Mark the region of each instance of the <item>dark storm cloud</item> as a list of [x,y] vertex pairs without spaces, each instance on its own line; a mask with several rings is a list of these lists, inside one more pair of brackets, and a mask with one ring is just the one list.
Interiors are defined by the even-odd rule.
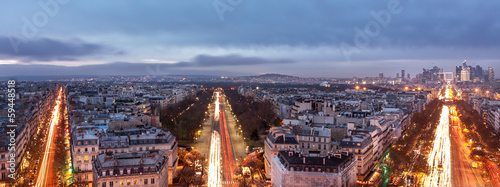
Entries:
[[272,64],[282,64],[293,63],[293,61],[288,59],[283,59],[273,60],[255,57],[243,57],[237,54],[231,54],[233,55],[221,56],[199,55],[193,59],[192,63],[196,65],[203,66],[230,66],[249,65]]
[[[337,46],[342,42],[351,42],[356,34],[354,28],[358,27],[363,30],[367,23],[376,20],[371,13],[387,10],[388,1],[293,1],[287,0],[265,1],[245,1],[230,11],[224,12],[224,21],[220,20],[211,1],[199,1],[167,1],[151,3],[140,1],[131,1],[117,3],[113,1],[73,1],[65,7],[69,12],[65,12],[65,17],[60,18],[53,24],[64,25],[71,29],[61,29],[60,33],[85,33],[94,34],[119,33],[132,36],[155,36],[154,40],[169,46],[194,46],[207,45],[248,47],[250,45],[270,46],[275,45]],[[448,47],[499,46],[500,19],[498,10],[500,1],[483,1],[479,3],[465,0],[443,1],[422,0],[418,1],[400,0],[401,13],[392,15],[387,26],[381,28],[380,34],[371,38],[370,48],[438,46]]]
[[[70,61],[77,60],[81,57],[84,57],[97,54],[101,54],[105,52],[113,52],[110,48],[102,45],[89,43],[77,40],[68,41],[64,41],[46,38],[35,39],[31,40],[27,40],[23,43],[18,46],[18,51],[16,52],[13,47],[11,41],[12,38],[0,36],[0,55],[4,56],[8,58],[18,58],[23,61],[27,62],[34,61]],[[123,51],[115,52],[115,53],[119,54],[123,54]]]

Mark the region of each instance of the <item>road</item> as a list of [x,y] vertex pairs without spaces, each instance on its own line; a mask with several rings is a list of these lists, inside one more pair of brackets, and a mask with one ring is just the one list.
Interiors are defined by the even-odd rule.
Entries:
[[51,119],[46,140],[42,162],[40,168],[36,182],[36,186],[38,187],[57,186],[57,180],[53,172],[54,152],[54,142],[56,134],[55,133],[55,128],[58,124],[60,116],[60,108],[62,100],[62,96],[63,92],[61,87],[57,99],[56,104],[53,110]]
[[210,151],[209,165],[208,180],[208,187],[217,187],[221,185],[220,182],[220,173],[221,175],[220,166],[220,137],[219,133],[216,132],[218,131],[213,131],[211,138]]
[[214,162],[212,149],[208,147],[214,146],[213,137],[213,131],[218,132],[221,154],[221,166],[222,174],[218,183],[213,181],[213,176],[210,171],[210,165],[209,168],[209,185],[219,184],[225,186],[237,186],[238,184],[235,178],[235,174],[238,168],[238,162],[246,155],[245,151],[246,145],[242,136],[238,134],[238,130],[236,127],[236,120],[231,113],[230,107],[226,103],[225,97],[220,90],[214,93],[215,100],[214,104],[209,106],[209,119],[203,124],[200,137],[196,141],[194,147],[200,151],[203,155],[210,155],[209,163]]
[[435,133],[435,139],[433,143],[432,149],[429,155],[428,160],[428,165],[430,168],[430,174],[425,179],[424,186],[432,187],[436,186],[447,187],[451,186],[451,150],[449,132],[449,107],[444,105],[441,113],[441,117]]
[[[472,161],[469,156],[470,154],[470,149],[471,148],[467,147],[468,143],[462,132],[463,130],[459,119],[456,114],[452,114],[450,118],[452,124],[451,128],[452,138],[452,156],[453,162],[452,164],[453,186],[484,186],[484,182],[481,177],[480,170],[472,167]],[[452,112],[456,108],[452,107]]]

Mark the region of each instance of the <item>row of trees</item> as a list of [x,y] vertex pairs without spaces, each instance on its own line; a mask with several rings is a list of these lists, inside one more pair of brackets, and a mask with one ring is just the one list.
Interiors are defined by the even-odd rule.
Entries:
[[394,148],[390,150],[392,162],[390,164],[390,168],[398,168],[399,171],[408,170],[411,164],[413,163],[413,172],[418,172],[427,173],[427,160],[423,154],[416,154],[413,150],[419,147],[424,149],[419,152],[424,153],[427,148],[432,146],[432,141],[434,138],[434,132],[439,122],[440,116],[440,112],[443,106],[443,102],[437,99],[435,99],[429,103],[424,111],[418,113],[414,113],[412,119],[412,123],[405,132],[405,136],[399,140],[394,144]]
[[234,89],[225,89],[225,94],[232,108],[233,113],[236,115],[243,130],[243,136],[250,139],[255,141],[259,140],[259,135],[264,134],[267,129],[272,125],[280,125],[281,121],[274,111],[274,106],[270,101],[256,102],[254,101],[253,97],[245,97],[241,95]]
[[[204,172],[208,164],[206,159],[199,151],[195,149],[191,151],[187,151],[179,148],[178,154],[179,162],[178,164],[183,166],[174,180],[179,182],[179,185],[185,186],[196,185],[203,185],[205,182],[201,175],[196,175],[196,172],[199,171]],[[201,168],[198,167],[201,166]]]
[[194,135],[198,131],[206,116],[207,109],[210,102],[213,94],[213,90],[204,90],[196,93],[195,96],[191,96],[185,99],[180,102],[170,106],[166,107],[161,110],[161,117],[162,126],[172,132],[173,135],[177,137],[177,139],[182,140],[193,141]]
[[[65,120],[65,116],[67,105],[66,107],[66,102],[62,102],[61,106],[60,115],[59,121],[58,121],[55,135],[56,137],[55,142],[54,140],[55,146],[54,163],[53,167],[54,171],[53,173],[55,174],[57,173],[61,173],[61,182],[64,183],[66,178],[64,175],[69,166],[68,160],[68,156],[66,148],[70,146],[65,144],[65,136],[66,132],[65,132],[68,127],[68,123],[66,119]],[[64,101],[65,99],[63,96],[62,100]]]
[[458,113],[460,114],[459,117],[462,123],[467,128],[476,131],[476,136],[471,133],[465,134],[469,138],[475,140],[476,142],[481,141],[485,144],[487,149],[491,149],[493,151],[497,151],[498,148],[500,148],[500,136],[494,132],[493,128],[486,124],[484,119],[478,111],[474,110],[472,106],[463,100],[456,101],[456,104]]

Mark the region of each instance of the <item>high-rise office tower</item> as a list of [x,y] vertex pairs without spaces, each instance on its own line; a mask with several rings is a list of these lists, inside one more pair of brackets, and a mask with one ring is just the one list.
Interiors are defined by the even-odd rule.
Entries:
[[404,82],[405,76],[405,70],[401,70],[401,77]]
[[456,66],[456,70],[455,72],[456,78],[455,76],[456,80],[457,81],[461,81],[461,72],[463,68],[463,66]]
[[490,82],[494,82],[495,81],[495,77],[493,68],[492,67],[488,67],[488,75],[489,77],[488,78]]

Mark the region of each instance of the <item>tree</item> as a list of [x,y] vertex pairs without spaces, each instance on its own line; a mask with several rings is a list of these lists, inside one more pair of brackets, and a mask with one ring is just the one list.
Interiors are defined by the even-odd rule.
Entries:
[[254,174],[258,173],[264,166],[264,164],[261,160],[257,159],[253,159],[248,162],[247,162],[246,166],[250,168],[252,175],[252,182],[254,179]]
[[192,165],[192,163],[195,163],[200,161],[204,159],[204,158],[201,153],[197,150],[195,150],[197,149],[193,150],[187,153],[184,157],[185,163],[186,163],[190,165]]
[[75,174],[73,177],[73,183],[69,186],[76,187],[84,187],[88,186],[88,182],[84,180],[83,179],[81,175],[79,175]]

